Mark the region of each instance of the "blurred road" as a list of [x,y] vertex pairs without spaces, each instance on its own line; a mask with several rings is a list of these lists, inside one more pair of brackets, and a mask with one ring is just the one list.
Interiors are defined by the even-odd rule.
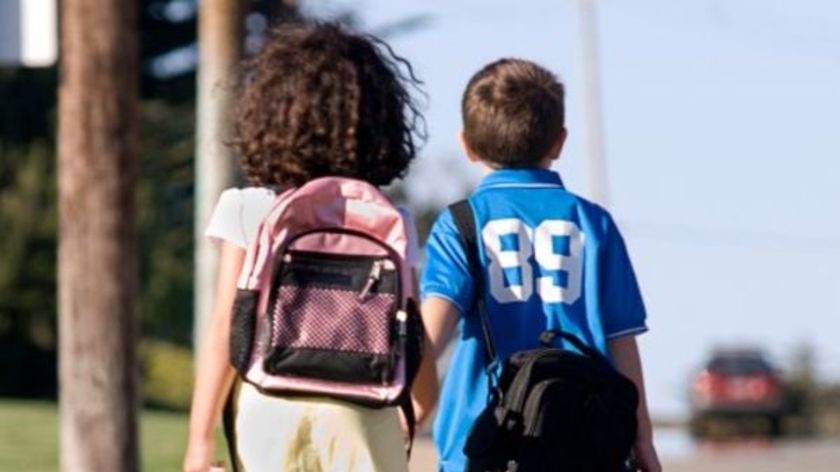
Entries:
[[[663,467],[666,472],[795,472],[803,471],[814,472],[837,472],[840,468],[840,439],[833,440],[797,441],[774,443],[760,442],[721,446],[701,446],[687,455],[677,458],[663,458]],[[424,436],[416,440],[410,468],[410,472],[435,472],[436,458],[430,437]]]
[[795,472],[803,471],[814,472],[835,472],[840,470],[840,439],[831,440],[799,441],[734,445],[730,446],[703,446],[689,456],[677,460],[665,461],[664,468],[667,472]]

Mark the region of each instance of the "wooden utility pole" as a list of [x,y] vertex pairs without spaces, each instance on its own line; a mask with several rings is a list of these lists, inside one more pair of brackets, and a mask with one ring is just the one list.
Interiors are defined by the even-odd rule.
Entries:
[[584,104],[586,151],[588,174],[589,198],[602,206],[608,206],[608,183],[604,153],[602,108],[598,45],[597,20],[597,0],[578,0],[579,12],[579,27],[581,46],[581,63]]
[[232,101],[243,41],[243,4],[242,0],[213,0],[200,2],[199,21],[199,49],[196,153],[195,230],[194,345],[198,351],[212,306],[218,260],[218,251],[203,235],[221,191],[233,184],[234,159],[225,142],[230,136],[230,106]]
[[64,0],[61,11],[61,36],[62,54],[60,70],[58,160],[59,216],[58,284],[59,300],[59,354],[61,471],[66,472],[138,472],[136,343],[138,331],[136,307],[137,264],[134,192],[136,176],[138,68],[137,2],[130,0]]

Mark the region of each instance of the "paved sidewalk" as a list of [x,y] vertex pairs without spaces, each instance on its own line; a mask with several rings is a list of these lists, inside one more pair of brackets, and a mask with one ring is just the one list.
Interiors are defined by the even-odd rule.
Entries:
[[[775,443],[761,443],[722,447],[703,446],[689,456],[678,459],[663,459],[664,472],[836,472],[840,471],[840,439],[811,441],[795,441]],[[421,436],[415,442],[415,446],[410,465],[410,472],[435,472],[437,460],[430,436]]]
[[665,472],[835,472],[840,471],[840,439],[826,440],[780,442],[775,444],[770,443],[741,446],[735,448],[703,447],[689,457],[664,464]]

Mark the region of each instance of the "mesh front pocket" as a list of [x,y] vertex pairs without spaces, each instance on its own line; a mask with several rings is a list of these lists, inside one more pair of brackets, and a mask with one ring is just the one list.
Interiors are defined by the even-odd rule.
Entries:
[[399,299],[399,276],[393,261],[379,257],[291,252],[279,268],[277,282],[272,299],[271,333],[264,366],[266,371],[272,374],[355,383],[386,383],[392,380],[396,364],[395,325]]
[[395,311],[395,295],[386,293],[375,293],[362,297],[358,292],[314,287],[282,286],[279,291],[278,302],[275,309],[272,342],[273,346],[288,348],[311,349],[376,354],[384,355],[390,353],[392,315]]
[[363,384],[386,384],[392,380],[395,372],[396,359],[391,340],[396,298],[394,294],[370,294],[362,299],[358,292],[309,287],[283,286],[279,291],[272,329],[272,342],[263,368],[271,374]]

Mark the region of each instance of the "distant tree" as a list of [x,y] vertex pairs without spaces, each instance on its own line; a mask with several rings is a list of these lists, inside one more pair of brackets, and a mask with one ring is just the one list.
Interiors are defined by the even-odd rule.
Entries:
[[[56,226],[57,216],[55,178],[54,147],[52,139],[38,139],[22,143],[0,138],[0,395],[40,396],[55,391],[56,291],[55,261],[56,255]],[[4,103],[14,107],[13,100]]]

